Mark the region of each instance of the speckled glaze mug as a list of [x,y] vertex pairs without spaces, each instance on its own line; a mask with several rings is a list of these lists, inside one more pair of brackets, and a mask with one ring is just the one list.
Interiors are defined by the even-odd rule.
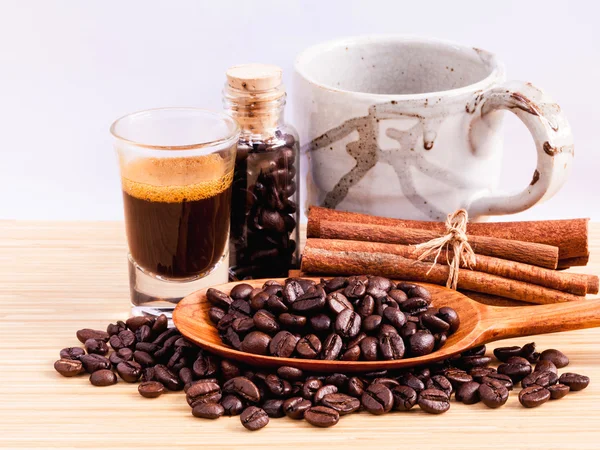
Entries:
[[[558,191],[567,179],[573,158],[573,143],[570,125],[559,107],[541,90],[530,83],[505,80],[504,66],[493,55],[485,51],[435,40],[396,36],[368,36],[340,40],[317,45],[302,52],[295,62],[294,101],[296,122],[309,164],[306,206],[313,204],[346,210],[395,217],[424,220],[445,220],[446,214],[460,208],[468,209],[471,218],[516,213],[550,197]],[[537,166],[529,185],[519,192],[507,193],[498,191],[503,145],[501,126],[503,110],[511,111],[521,119],[532,134],[537,152]]]

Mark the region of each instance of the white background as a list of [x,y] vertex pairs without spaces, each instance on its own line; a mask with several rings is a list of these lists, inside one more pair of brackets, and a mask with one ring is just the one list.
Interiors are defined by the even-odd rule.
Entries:
[[[436,37],[492,50],[505,62],[509,77],[534,82],[549,92],[568,115],[574,131],[576,147],[575,169],[565,188],[551,200],[515,217],[523,219],[585,217],[600,221],[600,152],[598,146],[600,94],[600,9],[591,1],[399,1],[288,1],[113,1],[0,0],[0,219],[122,219],[118,171],[108,130],[113,119],[132,111],[159,106],[197,106],[221,110],[221,91],[227,66],[248,62],[266,62],[282,66],[289,85],[295,55],[307,46],[337,37],[373,33],[394,33]],[[528,133],[516,119],[507,114],[503,186],[520,188],[529,182],[534,166],[534,150]],[[288,111],[293,110],[293,97],[288,102]]]

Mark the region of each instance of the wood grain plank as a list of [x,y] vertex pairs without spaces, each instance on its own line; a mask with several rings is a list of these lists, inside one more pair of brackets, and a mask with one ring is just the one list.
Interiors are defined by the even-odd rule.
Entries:
[[[296,448],[310,444],[310,448],[398,448],[406,446],[400,440],[418,442],[418,448],[475,449],[513,448],[518,449],[597,449],[600,439],[600,329],[595,329],[540,336],[535,339],[539,348],[560,348],[572,359],[568,370],[583,373],[593,378],[587,390],[569,395],[561,401],[550,402],[535,410],[522,409],[514,392],[505,406],[498,410],[490,410],[481,405],[467,406],[453,402],[450,412],[440,416],[429,416],[417,410],[377,417],[362,413],[343,418],[337,426],[329,430],[316,429],[303,422],[278,419],[259,432],[251,433],[242,428],[238,418],[222,418],[213,422],[193,418],[182,393],[170,393],[155,400],[140,398],[135,386],[120,382],[116,386],[101,388],[91,386],[86,377],[66,380],[53,371],[52,365],[62,347],[79,345],[74,333],[80,327],[105,328],[109,322],[126,318],[129,310],[125,237],[122,224],[111,222],[27,222],[3,221],[0,227],[0,448],[93,448],[114,449],[128,447],[161,448],[263,448],[267,446]],[[600,224],[591,224],[591,257],[590,266],[574,268],[574,272],[600,274]],[[524,344],[528,339],[502,341],[496,345]]]

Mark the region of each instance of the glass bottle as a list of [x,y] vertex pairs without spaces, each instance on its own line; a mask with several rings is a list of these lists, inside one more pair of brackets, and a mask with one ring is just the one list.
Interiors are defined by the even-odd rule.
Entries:
[[284,109],[286,101],[286,93],[282,81],[282,70],[276,66],[261,64],[249,64],[231,67],[227,72],[227,81],[223,93],[224,108],[240,123],[241,133],[238,143],[233,183],[230,240],[230,280],[240,280],[254,278],[287,277],[289,270],[296,267],[298,262],[299,223],[298,195],[299,162],[298,137],[296,130],[284,122]]

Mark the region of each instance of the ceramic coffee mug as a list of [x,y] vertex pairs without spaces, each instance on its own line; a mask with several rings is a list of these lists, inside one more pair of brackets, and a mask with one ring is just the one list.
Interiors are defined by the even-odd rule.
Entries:
[[[294,98],[296,122],[309,163],[307,204],[387,216],[426,220],[444,220],[447,214],[459,208],[466,208],[472,217],[517,213],[553,196],[561,187],[567,178],[573,157],[573,144],[570,126],[560,108],[540,89],[527,82],[506,82],[503,65],[491,54],[485,51],[434,40],[393,36],[351,38],[322,44],[307,49],[297,58],[295,66]],[[511,111],[521,119],[532,134],[537,152],[537,167],[528,186],[516,193],[500,193],[496,187],[500,176],[503,145],[501,128],[502,110]]]

